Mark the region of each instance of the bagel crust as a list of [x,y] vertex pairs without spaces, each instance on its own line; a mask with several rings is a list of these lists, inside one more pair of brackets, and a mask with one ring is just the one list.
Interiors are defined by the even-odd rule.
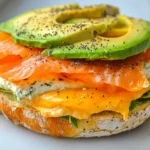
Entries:
[[47,118],[42,116],[38,111],[34,109],[19,103],[15,101],[13,101],[13,97],[11,95],[3,93],[0,93],[0,109],[6,118],[10,119],[9,120],[17,125],[20,125],[25,127],[36,132],[53,136],[62,137],[75,137],[73,138],[80,137],[96,137],[107,136],[120,133],[135,128],[140,125],[147,119],[150,117],[150,104],[145,105],[141,107],[141,108],[130,113],[128,121],[123,120],[121,115],[113,112],[104,112],[91,116],[89,119],[83,120],[78,121],[78,128],[76,128],[69,123],[69,122],[64,120],[60,118]]

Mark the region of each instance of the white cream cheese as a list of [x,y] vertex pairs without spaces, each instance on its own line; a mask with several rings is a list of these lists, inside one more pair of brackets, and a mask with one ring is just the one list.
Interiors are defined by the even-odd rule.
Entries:
[[63,81],[57,80],[56,80],[41,82],[34,81],[33,83],[29,84],[30,83],[24,84],[20,84],[18,85],[6,80],[2,78],[0,78],[0,88],[7,90],[13,91],[11,92],[16,95],[17,99],[20,100],[22,98],[27,98],[32,99],[32,98],[34,95],[42,93],[53,90],[60,90],[68,88],[81,88],[84,86],[79,85],[79,84],[67,82],[62,80]]
[[[18,84],[18,85],[14,83],[9,81],[2,78],[0,78],[0,88],[7,90],[13,91],[12,92],[15,96],[16,94],[17,100],[20,100],[22,98],[27,98],[32,99],[32,98],[34,95],[43,93],[48,91],[55,90],[61,90],[71,88],[85,88],[85,86],[75,83],[75,82],[73,83],[62,80],[56,79],[51,81],[39,82],[35,81],[29,84],[27,81],[27,84]],[[150,62],[149,62],[144,65],[144,72],[147,78],[150,78]]]

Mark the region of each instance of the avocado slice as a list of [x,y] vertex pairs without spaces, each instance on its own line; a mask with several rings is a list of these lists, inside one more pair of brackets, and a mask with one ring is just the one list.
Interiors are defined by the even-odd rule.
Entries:
[[[121,36],[127,33],[128,31],[128,26],[125,21],[121,18],[117,16],[118,18],[117,22],[116,22],[113,24],[111,24],[111,28],[110,26],[104,34],[101,34],[106,37],[116,37]],[[95,19],[81,18],[73,18],[68,20],[67,20],[63,23],[70,24],[75,24],[82,23],[86,23],[90,21],[95,21]]]
[[[0,30],[11,34],[16,43],[31,47],[44,48],[49,48],[59,46],[66,45],[85,40],[93,38],[94,31],[100,34],[101,34],[107,31],[107,29],[112,23],[113,25],[116,19],[113,17],[107,17],[110,16],[116,16],[119,12],[118,8],[112,6],[106,5],[100,5],[92,6],[81,8],[76,4],[69,4],[71,5],[52,6],[54,7],[45,8],[28,12],[24,14],[18,16],[8,21],[1,24],[0,26]],[[72,18],[90,18],[95,19],[95,20],[84,23],[72,24],[68,24],[62,23],[66,20],[67,20]]]
[[[76,58],[81,59],[100,59],[111,60],[124,59],[131,56],[138,54],[144,51],[149,47],[150,47],[150,23],[146,21],[138,19],[130,18],[129,18],[125,16],[118,16],[120,17],[128,24],[128,28],[126,28],[126,33],[121,36],[115,37],[110,37],[99,35],[97,34],[93,39],[87,40],[73,44],[65,46],[58,47],[50,49],[46,49],[43,53],[44,55],[53,56],[58,58],[67,59],[72,59]],[[113,29],[117,31],[117,28]],[[124,26],[123,29],[125,29]],[[120,30],[122,30],[121,27]]]

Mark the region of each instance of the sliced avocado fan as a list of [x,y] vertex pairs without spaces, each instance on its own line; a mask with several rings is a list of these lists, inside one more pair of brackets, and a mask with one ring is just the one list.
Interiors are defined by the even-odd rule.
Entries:
[[[132,18],[128,18],[128,17],[120,15],[116,17],[126,22],[126,25],[122,27],[123,26],[119,27],[119,25],[113,26],[111,26],[113,27],[108,29],[108,31],[101,35],[97,35],[92,39],[87,40],[65,46],[60,46],[55,48],[47,49],[42,53],[49,56],[53,56],[57,58],[68,59],[72,58],[85,59],[102,59],[111,60],[124,59],[131,56],[138,54],[144,51],[148,48],[150,47],[150,23],[146,21],[141,20]],[[78,21],[76,20],[70,20],[69,23],[73,21]],[[81,21],[85,21],[83,18]]]
[[124,59],[131,56],[138,54],[146,50],[150,45],[150,23],[146,21],[138,19],[130,18],[125,16],[119,15],[119,11],[117,7],[112,6],[108,5],[98,5],[80,8],[77,4],[72,4],[68,5],[55,6],[36,10],[25,13],[5,22],[0,25],[0,30],[11,34],[15,42],[29,47],[45,48],[42,54],[58,58],[67,59],[102,59],[111,60]]
[[[0,26],[0,30],[10,33],[15,41],[17,43],[31,47],[45,48],[49,48],[59,46],[71,44],[80,41],[86,40],[92,38],[93,36],[94,31],[100,34],[101,34],[107,31],[108,26],[111,26],[111,24],[114,24],[114,18],[105,18],[103,17],[107,15],[110,16],[114,16],[118,14],[118,9],[115,7],[107,5],[99,5],[82,8],[81,8],[76,4],[70,4],[72,5],[67,5],[55,6],[32,11],[26,13],[18,16],[8,21],[1,24]],[[97,18],[97,20],[90,21],[85,23],[80,23],[75,25],[73,24],[65,24],[63,23],[64,21],[75,17],[80,18]]]

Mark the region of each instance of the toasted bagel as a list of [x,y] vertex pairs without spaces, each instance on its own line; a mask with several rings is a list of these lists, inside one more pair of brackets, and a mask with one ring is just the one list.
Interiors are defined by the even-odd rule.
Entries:
[[67,121],[64,120],[60,118],[49,118],[43,117],[40,113],[40,112],[35,109],[31,108],[13,100],[13,96],[9,94],[4,93],[0,93],[0,108],[2,112],[8,119],[9,120],[17,125],[20,125],[25,127],[29,129],[40,133],[58,137],[75,137],[73,138],[80,137],[96,137],[107,136],[120,133],[135,128],[140,125],[147,119],[150,117],[150,102],[145,103],[140,106],[136,109],[130,113],[128,120],[129,121],[125,121],[122,119],[122,115],[119,114],[114,112],[103,112],[92,116],[88,119],[84,120],[79,120],[78,122],[79,126],[80,127],[76,128]]

